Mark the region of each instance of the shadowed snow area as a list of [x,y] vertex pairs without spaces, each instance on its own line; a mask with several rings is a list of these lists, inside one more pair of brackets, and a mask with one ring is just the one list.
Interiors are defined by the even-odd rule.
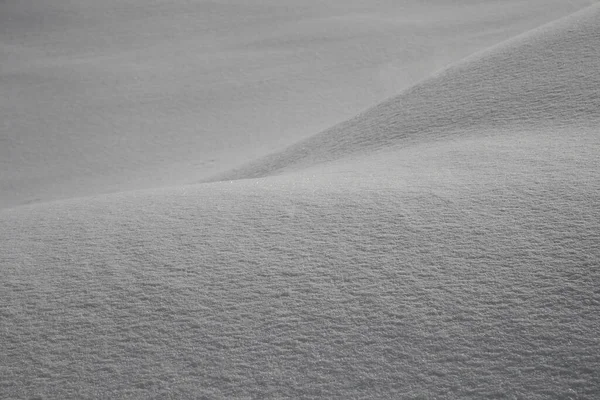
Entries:
[[[254,398],[591,399],[600,397],[600,154],[600,5],[593,6],[472,55],[350,120],[243,167],[216,176],[223,181],[99,195],[0,209],[0,398],[170,398],[241,399]],[[516,8],[524,2],[489,2],[486,6],[464,1],[482,12],[510,3]],[[254,44],[256,48],[288,46],[289,42],[265,39]],[[322,99],[315,109],[329,106]]]
[[468,55],[590,4],[590,0],[455,1],[340,0],[164,1],[115,0],[93,1],[51,0],[3,0],[0,5],[0,207],[111,192],[192,183],[264,155],[327,128],[397,93],[437,70]]

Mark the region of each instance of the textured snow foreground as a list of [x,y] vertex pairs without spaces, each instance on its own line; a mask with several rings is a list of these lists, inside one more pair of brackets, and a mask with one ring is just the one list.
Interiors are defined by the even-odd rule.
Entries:
[[219,177],[219,182],[100,196],[0,210],[0,398],[23,398],[540,398],[591,399],[600,397],[600,75],[600,7],[594,6],[473,56],[351,120],[268,157]]

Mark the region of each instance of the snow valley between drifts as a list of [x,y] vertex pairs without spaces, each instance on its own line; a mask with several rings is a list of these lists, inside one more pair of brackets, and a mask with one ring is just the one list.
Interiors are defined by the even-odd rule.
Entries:
[[203,179],[204,183],[104,194],[0,209],[0,398],[204,398],[208,399],[251,398],[593,399],[600,397],[600,31],[600,5],[593,5],[468,56],[350,119],[248,163]]

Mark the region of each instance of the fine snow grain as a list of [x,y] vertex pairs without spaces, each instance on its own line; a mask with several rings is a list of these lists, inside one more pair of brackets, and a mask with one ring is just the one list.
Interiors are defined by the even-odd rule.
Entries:
[[469,58],[355,118],[267,158],[222,176],[219,182],[64,200],[0,210],[0,398],[35,399],[127,398],[134,399],[200,398],[209,399],[320,398],[493,399],[594,399],[600,397],[600,159],[598,54],[600,8],[596,5]]

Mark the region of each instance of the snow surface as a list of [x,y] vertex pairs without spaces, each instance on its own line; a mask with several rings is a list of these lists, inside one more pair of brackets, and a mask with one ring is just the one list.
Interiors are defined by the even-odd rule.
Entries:
[[223,180],[257,177],[340,159],[356,154],[367,154],[380,149],[390,150],[411,145],[469,136],[480,137],[519,131],[526,135],[531,131],[544,131],[561,127],[577,128],[574,135],[589,128],[596,130],[600,123],[600,73],[600,30],[597,13],[588,9],[569,18],[546,25],[474,55],[411,87],[399,95],[384,102],[351,119],[263,159],[242,167],[239,171],[229,172],[212,179]]
[[439,69],[466,56],[590,4],[589,0],[561,0],[459,1],[335,0],[219,0],[215,1],[159,0],[2,0],[0,4],[0,208],[71,197],[195,182],[266,154],[336,124],[397,93]]
[[[26,198],[2,190],[5,208],[0,211],[0,398],[224,398],[594,399],[600,397],[600,77],[600,4],[480,51],[343,123],[304,139],[271,155],[212,177],[215,182],[147,189],[67,199],[14,207]],[[529,10],[531,16],[542,2],[492,2],[480,5],[475,6],[471,19],[485,21],[485,10]],[[433,26],[444,17],[459,24],[465,21],[450,12],[428,14],[423,6],[424,25]],[[26,171],[33,182],[43,162],[25,162],[7,174]],[[71,195],[87,193],[76,185],[86,174],[63,180]],[[141,14],[134,2],[123,2],[122,16]],[[31,184],[26,191],[53,198],[42,185]],[[167,3],[155,2],[168,16],[155,22],[170,25]],[[11,146],[10,161],[29,157]],[[257,27],[272,14],[257,12]],[[202,2],[207,7],[229,4]]]

